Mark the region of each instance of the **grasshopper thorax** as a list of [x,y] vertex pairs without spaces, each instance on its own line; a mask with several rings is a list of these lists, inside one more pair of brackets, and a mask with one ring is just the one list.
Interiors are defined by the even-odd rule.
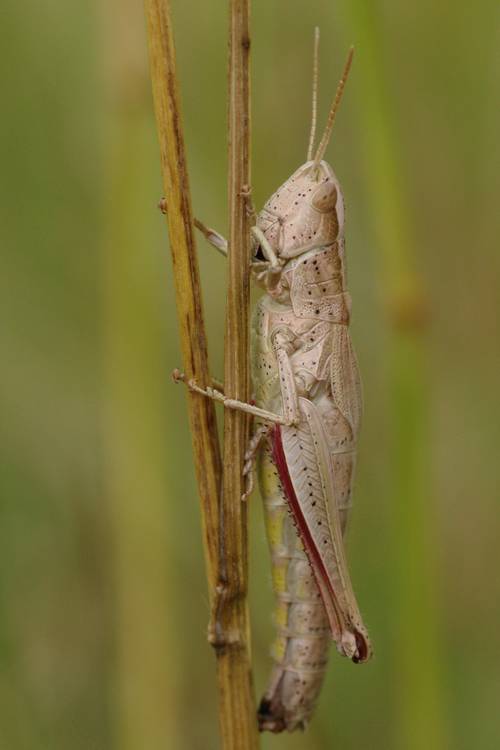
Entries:
[[[316,165],[311,159],[298,168],[269,199],[257,217],[257,226],[262,232],[278,258],[284,260],[295,257],[312,249],[333,244],[343,231],[344,215],[343,197],[339,183],[330,165],[322,160]],[[259,248],[256,241],[254,251],[257,256]]]

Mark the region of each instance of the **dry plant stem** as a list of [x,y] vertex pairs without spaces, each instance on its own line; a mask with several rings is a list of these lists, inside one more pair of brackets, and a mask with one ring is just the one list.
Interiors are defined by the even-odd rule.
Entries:
[[[221,705],[220,715],[223,746],[226,750],[254,750],[259,744],[250,662],[249,623],[247,603],[248,572],[247,557],[247,509],[241,498],[245,491],[243,472],[248,430],[248,417],[242,413],[226,409],[224,417],[224,481],[220,520],[220,554],[218,598],[214,612],[214,645],[216,649]],[[249,219],[247,190],[250,183],[250,166],[249,13],[249,0],[231,0],[229,38],[229,104],[228,183],[229,221],[228,283],[225,342],[225,393],[229,398],[247,401],[249,396]]]
[[[247,572],[246,507],[240,500],[244,492],[243,469],[248,427],[246,415],[228,411],[225,416],[225,456],[226,466],[223,499],[219,510],[218,501],[221,473],[213,402],[197,394],[189,394],[189,409],[197,475],[202,505],[212,617],[210,638],[216,650],[222,744],[226,750],[255,750],[259,745],[250,666],[248,613],[246,604]],[[202,388],[210,384],[207,361],[206,344],[200,300],[200,288],[180,114],[169,0],[145,0],[154,98],[174,269],[184,368],[188,378],[194,378]],[[230,243],[226,346],[225,391],[233,398],[248,399],[249,226],[243,187],[249,184],[249,147],[248,2],[232,2],[231,7],[230,40],[229,173]]]
[[[145,4],[154,104],[160,146],[161,164],[166,201],[171,253],[173,262],[183,364],[186,374],[205,386],[210,384],[205,331],[201,303],[201,288],[196,253],[190,194],[184,146],[169,0],[145,0]],[[196,472],[200,498],[209,591],[212,602],[216,586],[218,558],[218,507],[221,482],[221,463],[214,407],[211,401],[197,394],[188,393],[188,408]]]
[[[225,412],[224,431],[224,484],[221,517],[220,597],[216,613],[217,636],[221,639],[218,648],[218,668],[222,694],[221,726],[224,748],[250,750],[258,747],[258,734],[250,662],[249,625],[247,602],[248,573],[247,548],[247,509],[241,498],[245,491],[243,472],[248,430],[248,418],[245,414],[229,410]],[[249,19],[249,0],[230,0],[228,97],[229,101],[228,184],[229,226],[228,285],[225,349],[225,392],[228,397],[247,401],[249,396],[249,247],[249,216],[246,192],[250,183],[250,148]]]

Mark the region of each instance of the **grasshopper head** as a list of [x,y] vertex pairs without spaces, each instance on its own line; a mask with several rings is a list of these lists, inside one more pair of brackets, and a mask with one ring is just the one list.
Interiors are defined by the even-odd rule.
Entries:
[[344,204],[341,188],[332,168],[323,158],[330,139],[337,111],[352,62],[353,47],[349,52],[329,113],[323,134],[313,157],[317,114],[317,81],[319,32],[316,28],[315,37],[313,103],[312,121],[307,159],[269,199],[258,216],[254,242],[254,261],[268,262],[276,272],[286,261],[314,248],[333,244],[343,232],[344,216]]
[[[262,232],[278,259],[284,260],[295,257],[314,248],[332,244],[343,230],[344,214],[343,197],[339,183],[330,165],[323,160],[316,164],[311,159],[297,169],[281,187],[273,194],[257,217],[257,226]],[[255,253],[258,258],[259,249],[265,257],[265,248],[260,247],[256,241]]]

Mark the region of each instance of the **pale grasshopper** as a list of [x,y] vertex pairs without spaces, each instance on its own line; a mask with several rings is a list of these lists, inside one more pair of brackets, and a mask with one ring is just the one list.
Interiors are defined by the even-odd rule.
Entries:
[[[248,495],[251,490],[253,461],[258,457],[258,472],[273,566],[273,583],[277,600],[275,614],[277,633],[273,651],[275,665],[259,710],[259,728],[276,732],[306,727],[321,688],[332,637],[339,652],[357,663],[368,660],[372,648],[353,592],[342,542],[351,503],[357,441],[362,409],[361,388],[356,359],[348,329],[352,301],[347,290],[344,248],[344,203],[340,185],[330,165],[323,159],[354,53],[351,48],[320,142],[314,153],[316,123],[319,33],[316,29],[313,84],[313,114],[307,159],[267,201],[251,230],[253,254],[251,266],[254,279],[266,292],[253,312],[252,372],[255,406],[226,398],[219,388],[200,389],[192,380],[188,387],[222,402],[228,408],[241,409],[255,416],[257,424],[247,455]],[[219,234],[196,221],[208,240],[224,254],[228,245]]]

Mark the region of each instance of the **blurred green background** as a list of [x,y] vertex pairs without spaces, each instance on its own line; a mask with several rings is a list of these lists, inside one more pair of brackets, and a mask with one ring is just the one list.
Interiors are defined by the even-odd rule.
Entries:
[[[0,568],[0,747],[10,750],[207,750],[218,746],[213,656],[205,640],[208,615],[199,516],[183,390],[170,383],[170,372],[180,361],[165,222],[155,208],[161,189],[142,6],[132,0],[74,3],[6,0],[2,7],[0,84],[4,103],[0,120],[2,264],[0,302],[2,308]],[[356,590],[377,651],[374,661],[359,669],[333,655],[317,713],[306,734],[262,738],[263,749],[486,750],[500,746],[500,615],[498,479],[500,438],[499,347],[500,275],[498,191],[499,71],[498,2],[422,2],[253,0],[253,185],[257,206],[305,159],[309,119],[313,25],[321,25],[320,122],[324,120],[350,42],[357,46],[353,70],[328,155],[345,189],[350,287],[354,302],[353,334],[363,372],[366,405],[354,509],[348,544]],[[173,1],[193,202],[198,217],[225,233],[226,2]],[[251,500],[251,604],[256,691],[262,692],[270,665],[268,650],[272,635],[270,573],[258,495]],[[222,374],[225,261],[199,241],[212,369]]]

